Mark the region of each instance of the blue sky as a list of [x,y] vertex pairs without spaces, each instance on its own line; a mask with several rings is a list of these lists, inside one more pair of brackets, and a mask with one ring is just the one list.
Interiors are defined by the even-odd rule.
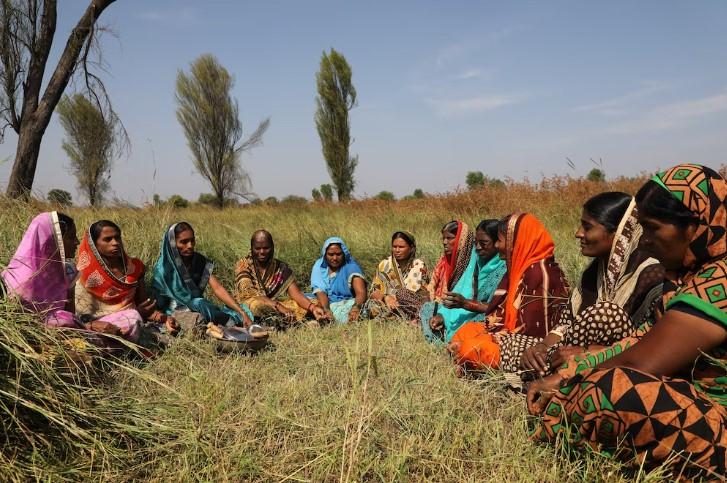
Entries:
[[[202,53],[213,53],[236,78],[234,95],[238,100],[244,129],[249,134],[264,117],[272,117],[263,145],[241,158],[252,177],[254,191],[261,196],[309,195],[312,188],[329,181],[314,124],[315,77],[323,50],[333,47],[345,55],[352,67],[360,104],[351,113],[353,153],[359,155],[356,196],[389,190],[401,197],[419,187],[428,192],[446,192],[463,185],[466,171],[480,170],[491,176],[535,179],[552,174],[586,174],[593,166],[589,160],[603,158],[606,175],[633,174],[688,160],[716,166],[727,162],[727,1],[531,1],[275,1],[118,0],[103,14],[101,23],[111,26],[119,36],[104,38],[108,89],[133,142],[130,156],[116,160],[112,176],[112,195],[137,203],[177,193],[192,200],[210,188],[193,169],[185,138],[175,116],[174,85],[176,74]],[[63,133],[54,117],[44,139],[34,188],[40,193],[57,186],[78,195],[61,146]],[[54,51],[57,55],[87,1],[62,1]],[[0,183],[6,184],[17,140],[12,132],[0,146]],[[567,165],[566,156],[576,163],[575,173]]]

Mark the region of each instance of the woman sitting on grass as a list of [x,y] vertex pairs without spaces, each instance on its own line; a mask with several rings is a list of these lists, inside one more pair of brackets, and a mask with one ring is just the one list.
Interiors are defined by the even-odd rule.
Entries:
[[236,287],[235,298],[237,302],[248,306],[256,318],[273,316],[273,318],[283,317],[287,323],[301,322],[309,315],[318,320],[325,318],[325,312],[322,308],[306,297],[297,285],[294,274],[288,265],[274,257],[274,242],[271,234],[264,230],[257,230],[251,237],[251,253],[237,263],[235,273]]
[[519,355],[525,348],[538,342],[554,327],[559,319],[560,312],[568,297],[568,286],[563,273],[554,257],[554,243],[549,233],[538,219],[530,214],[513,214],[499,221],[497,247],[501,258],[506,261],[507,273],[500,285],[500,289],[488,308],[485,322],[467,322],[455,333],[449,348],[458,363],[466,368],[477,369],[489,367],[512,371],[519,365]]
[[391,244],[391,255],[379,263],[376,275],[372,282],[372,291],[369,299],[377,301],[376,308],[386,313],[398,313],[416,323],[419,311],[423,303],[429,299],[429,294],[426,287],[429,282],[429,275],[425,262],[416,257],[416,241],[412,234],[402,231],[397,231],[392,235]]
[[80,275],[75,287],[75,312],[85,323],[103,318],[110,325],[105,332],[121,336],[133,342],[138,341],[142,323],[146,320],[165,324],[168,330],[172,332],[176,330],[176,323],[173,318],[167,316],[155,309],[155,302],[147,297],[144,281],[145,267],[141,260],[128,256],[123,247],[121,230],[113,221],[101,220],[92,224],[82,239],[77,259],[77,268]]
[[[237,304],[232,297],[212,273],[213,263],[195,250],[196,240],[193,228],[187,222],[180,222],[169,226],[161,242],[160,253],[154,269],[152,284],[157,306],[167,315],[171,315],[176,311],[198,313],[205,322],[212,322],[218,325],[251,327],[254,317],[247,306]],[[217,298],[224,303],[226,307],[220,307],[204,298],[204,291],[208,284]]]
[[366,283],[364,278],[363,271],[351,255],[349,250],[341,238],[331,237],[324,242],[321,257],[314,263],[311,273],[311,283],[314,295],[329,319],[334,319],[340,323],[353,322],[359,319],[363,306],[367,299]]
[[[84,328],[74,315],[72,286],[77,276],[76,267],[68,260],[74,258],[78,242],[74,219],[64,214],[53,211],[39,214],[30,223],[14,255],[2,273],[2,281],[8,296],[16,299],[27,309],[41,314],[46,325],[52,327]],[[97,324],[98,329],[103,324]]]
[[444,253],[436,265],[429,288],[431,301],[424,304],[420,314],[423,333],[430,342],[449,342],[454,333],[468,320],[482,320],[506,270],[505,262],[497,256],[495,246],[498,224],[497,220],[483,220],[478,226],[474,237],[466,223],[459,221],[451,221],[442,228],[442,238]]
[[658,174],[643,186],[636,195],[639,222],[643,228],[641,244],[663,264],[671,281],[665,283],[663,300],[665,311],[654,324],[632,338],[627,338],[603,351],[572,357],[557,373],[532,383],[527,397],[530,414],[542,416],[542,421],[535,430],[534,438],[545,441],[561,440],[572,446],[590,449],[628,461],[634,466],[650,469],[667,463],[680,478],[723,479],[727,468],[727,276],[727,182],[713,170],[699,165],[683,164]]
[[525,350],[520,359],[520,369],[544,376],[552,367],[556,367],[570,356],[611,344],[631,335],[644,321],[653,319],[654,307],[661,297],[665,271],[655,258],[650,258],[644,249],[639,247],[642,230],[638,223],[635,199],[626,193],[616,192],[606,192],[592,197],[583,206],[580,226],[575,235],[580,241],[582,255],[594,258],[583,273],[579,284],[573,291],[569,302],[562,314],[559,325],[548,334],[543,341]]

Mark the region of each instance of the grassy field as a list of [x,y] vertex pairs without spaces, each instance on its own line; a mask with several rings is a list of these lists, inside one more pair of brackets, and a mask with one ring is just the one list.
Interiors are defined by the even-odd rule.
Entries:
[[[527,438],[527,420],[523,398],[506,391],[497,373],[476,381],[458,379],[446,353],[424,342],[419,332],[396,320],[375,320],[317,330],[304,328],[273,335],[274,347],[256,356],[218,356],[206,341],[179,340],[161,357],[149,363],[111,362],[101,371],[85,372],[70,358],[64,345],[9,303],[0,306],[0,410],[5,431],[0,473],[10,480],[57,479],[204,481],[266,480],[271,481],[654,481],[664,478],[663,472],[625,472],[616,463],[593,456],[569,457],[562,449],[531,443]],[[585,263],[573,238],[582,202],[591,195],[610,188],[634,192],[639,180],[601,184],[555,178],[536,185],[511,184],[504,190],[473,192],[394,203],[366,201],[344,205],[322,204],[217,210],[199,207],[176,211],[162,208],[135,209],[68,209],[80,228],[101,217],[120,223],[128,252],[150,264],[156,259],[164,228],[173,221],[188,220],[197,230],[198,250],[216,261],[216,273],[230,287],[234,262],[249,251],[249,236],[256,228],[267,228],[275,236],[277,256],[289,262],[306,286],[311,263],[319,256],[321,242],[331,234],[343,237],[368,274],[388,251],[390,233],[406,228],[418,237],[420,254],[432,265],[441,252],[439,229],[449,219],[462,218],[473,227],[481,218],[499,217],[514,211],[531,211],[541,218],[556,239],[556,255],[573,283]],[[0,266],[9,260],[31,217],[48,207],[0,201]]]

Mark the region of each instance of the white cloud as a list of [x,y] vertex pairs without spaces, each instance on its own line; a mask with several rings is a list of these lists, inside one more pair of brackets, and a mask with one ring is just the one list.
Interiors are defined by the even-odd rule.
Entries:
[[658,107],[650,110],[636,118],[619,124],[610,128],[609,132],[621,134],[630,134],[644,132],[664,131],[685,125],[695,120],[715,113],[727,111],[727,91],[719,94],[699,99],[677,102]]
[[493,96],[481,96],[462,99],[429,99],[425,101],[434,107],[439,114],[445,116],[453,116],[477,112],[483,112],[524,101],[524,97],[501,95]]
[[663,82],[645,82],[642,87],[636,90],[614,98],[595,103],[582,105],[574,108],[573,111],[578,112],[593,112],[607,116],[616,116],[628,114],[628,108],[636,101],[647,97],[658,92],[669,88],[670,84]]
[[196,8],[192,7],[184,7],[166,10],[150,10],[138,13],[137,16],[142,20],[152,22],[181,23],[191,23],[199,20],[200,14]]

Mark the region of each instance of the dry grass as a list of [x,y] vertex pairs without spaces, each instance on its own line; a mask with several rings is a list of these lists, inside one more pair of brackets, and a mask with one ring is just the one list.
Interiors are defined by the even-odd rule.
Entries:
[[[497,373],[478,381],[457,379],[446,353],[425,343],[417,331],[397,321],[374,320],[346,326],[294,330],[273,336],[274,348],[256,356],[218,356],[205,341],[178,340],[162,357],[138,369],[127,363],[111,368],[101,380],[86,379],[72,384],[58,380],[46,362],[29,391],[44,383],[67,413],[76,411],[65,425],[45,417],[45,435],[23,433],[12,398],[20,394],[8,396],[0,410],[8,432],[25,435],[31,443],[3,446],[0,470],[9,479],[69,479],[199,481],[363,481],[595,481],[658,480],[663,474],[624,473],[617,464],[592,455],[567,456],[562,449],[533,444],[527,438],[527,419],[522,398],[505,390]],[[531,211],[541,218],[557,240],[557,256],[572,281],[585,264],[572,237],[583,200],[602,189],[636,190],[639,180],[623,181],[607,186],[569,179],[550,179],[536,186],[512,183],[504,190],[473,192],[399,203],[355,202],[345,206],[320,204],[297,207],[253,207],[220,211],[200,207],[184,210],[70,209],[80,228],[103,216],[121,224],[127,249],[150,264],[156,258],[163,230],[171,221],[188,220],[197,230],[200,251],[216,261],[218,275],[229,285],[235,260],[246,254],[250,232],[263,226],[274,233],[278,256],[290,263],[303,283],[325,237],[342,235],[368,274],[387,252],[390,233],[402,228],[418,235],[420,254],[432,264],[440,253],[439,228],[451,218],[462,218],[473,225],[483,218],[500,216],[513,211]],[[20,206],[0,201],[0,264],[7,261],[32,216],[43,206]],[[0,307],[0,334],[8,327],[27,327],[15,341],[45,333],[10,306]],[[25,381],[23,373],[36,370],[19,364],[2,366],[4,380]],[[76,424],[94,438],[77,438],[66,429]],[[0,344],[0,357],[6,357],[7,347]]]

